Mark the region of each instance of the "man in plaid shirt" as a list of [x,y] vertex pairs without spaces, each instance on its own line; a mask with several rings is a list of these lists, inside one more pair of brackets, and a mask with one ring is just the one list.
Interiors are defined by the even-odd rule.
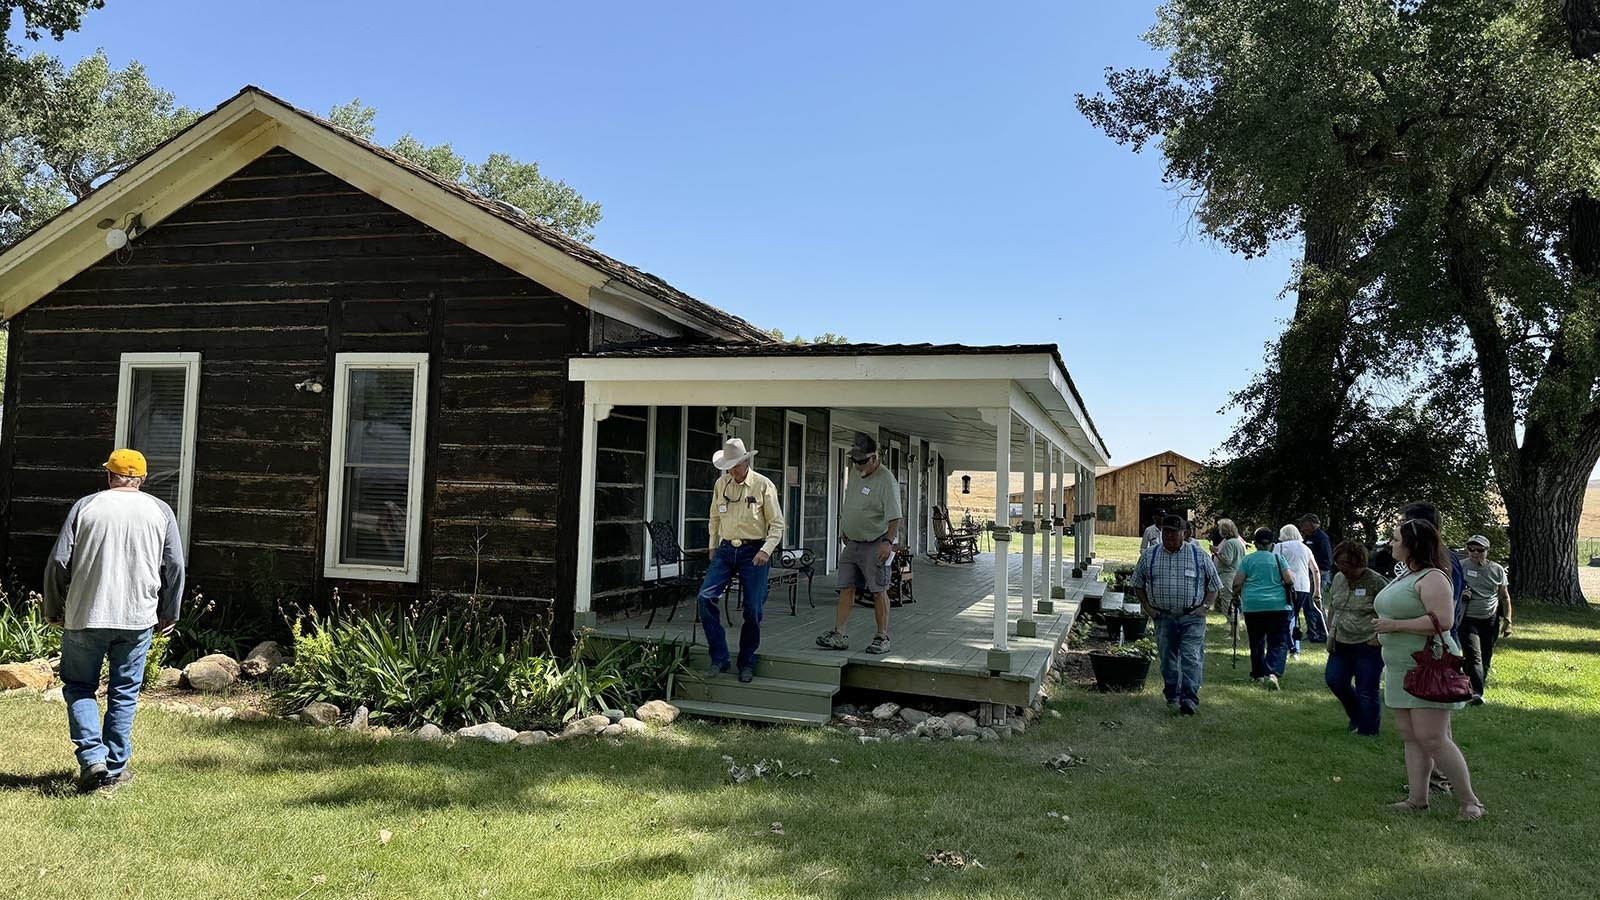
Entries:
[[1146,614],[1153,617],[1167,702],[1184,716],[1195,715],[1199,701],[1198,694],[1202,680],[1206,611],[1213,602],[1221,584],[1213,562],[1194,542],[1188,541],[1187,524],[1181,516],[1168,515],[1161,521],[1161,541],[1143,552],[1133,574],[1131,590],[1140,601]]

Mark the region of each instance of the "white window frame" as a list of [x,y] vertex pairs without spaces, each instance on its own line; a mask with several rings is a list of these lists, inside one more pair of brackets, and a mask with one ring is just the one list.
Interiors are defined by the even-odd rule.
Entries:
[[129,436],[134,371],[141,369],[182,369],[185,373],[184,417],[179,475],[179,508],[175,510],[186,559],[190,538],[190,527],[193,492],[194,470],[201,354],[197,352],[156,352],[152,353],[122,353],[120,360],[118,396],[115,432],[115,447],[125,447]]
[[[795,540],[792,547],[796,549],[804,548],[805,534],[804,516],[806,473],[806,446],[810,428],[808,416],[801,412],[789,410],[785,414],[784,437],[784,453],[785,495],[789,489],[788,478],[789,439],[790,435],[789,424],[800,424],[802,431],[797,470],[797,485],[800,491],[798,509],[784,509],[786,517],[793,516],[795,525]],[[785,496],[784,501],[789,499]],[[787,545],[787,534],[785,540]]]
[[[678,451],[679,469],[677,502],[678,512],[675,523],[677,540],[681,549],[685,539],[686,508],[688,407],[675,407],[680,409]],[[657,429],[657,412],[661,407],[651,406],[648,411],[645,487],[645,521],[654,521],[655,441]],[[641,561],[645,570],[642,578],[647,581],[657,580],[657,568],[649,561],[653,550],[647,528],[646,530],[645,550]],[[675,577],[681,573],[683,562],[660,566],[660,578]]]
[[[333,578],[415,583],[420,579],[420,544],[423,509],[426,499],[423,495],[423,475],[425,467],[429,353],[338,353],[336,357],[333,388],[334,398],[328,488],[324,576]],[[398,566],[340,562],[344,529],[342,520],[346,438],[348,427],[348,392],[349,372],[353,369],[410,369],[413,374],[412,428],[404,563]]]

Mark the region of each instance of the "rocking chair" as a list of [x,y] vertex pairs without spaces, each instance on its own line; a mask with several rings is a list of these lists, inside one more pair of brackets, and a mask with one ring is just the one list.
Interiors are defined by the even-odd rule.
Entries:
[[947,513],[935,506],[932,511],[933,523],[937,549],[932,557],[938,562],[957,564],[974,563],[978,551],[977,546],[978,534],[963,530],[957,531],[952,529]]

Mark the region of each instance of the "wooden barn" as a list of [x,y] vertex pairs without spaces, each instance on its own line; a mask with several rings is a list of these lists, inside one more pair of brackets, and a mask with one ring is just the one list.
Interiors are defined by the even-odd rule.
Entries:
[[[933,510],[944,505],[948,472],[990,466],[1004,484],[1013,465],[1055,486],[1110,459],[1055,346],[791,345],[498,203],[489,201],[255,88],[247,88],[0,256],[0,308],[11,330],[0,439],[0,552],[11,578],[34,584],[70,504],[105,484],[98,466],[115,445],[141,448],[152,464],[146,489],[172,504],[187,548],[190,585],[229,602],[326,599],[330,593],[382,599],[481,597],[547,630],[553,644],[566,644],[577,627],[619,623],[612,636],[696,639],[688,615],[650,633],[642,604],[671,602],[653,587],[692,572],[647,540],[646,522],[660,523],[671,541],[704,554],[714,451],[725,436],[739,435],[759,451],[756,466],[777,482],[790,526],[784,547],[811,553],[824,609],[848,444],[858,431],[873,434],[902,487],[905,550],[920,558],[940,547]],[[946,611],[894,659],[836,656],[824,664],[776,646],[767,657],[795,678],[764,671],[754,696],[710,698],[727,709],[780,708],[779,721],[807,721],[822,685],[868,684],[1009,703],[1035,692],[1091,578],[1067,580],[1061,552],[1007,556],[1004,528],[994,555],[957,578],[929,568],[918,583],[923,598],[945,597]],[[789,594],[795,634],[810,628]],[[1074,518],[1093,519],[1091,495]],[[1060,518],[1036,526],[1060,533]]]
[[[1193,477],[1205,468],[1203,464],[1170,450],[1096,474],[1094,490],[1096,530],[1101,534],[1138,537],[1152,520],[1158,509],[1193,520],[1196,513],[1195,503],[1190,492]],[[1070,484],[1065,490],[1066,504],[1074,503],[1075,488]]]

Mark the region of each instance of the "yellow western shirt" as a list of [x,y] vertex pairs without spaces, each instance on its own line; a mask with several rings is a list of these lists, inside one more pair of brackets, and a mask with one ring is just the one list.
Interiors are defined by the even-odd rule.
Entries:
[[740,542],[763,540],[762,550],[770,556],[781,543],[786,528],[778,493],[770,479],[751,469],[741,485],[725,472],[714,484],[709,519],[709,544],[713,552],[723,540]]

